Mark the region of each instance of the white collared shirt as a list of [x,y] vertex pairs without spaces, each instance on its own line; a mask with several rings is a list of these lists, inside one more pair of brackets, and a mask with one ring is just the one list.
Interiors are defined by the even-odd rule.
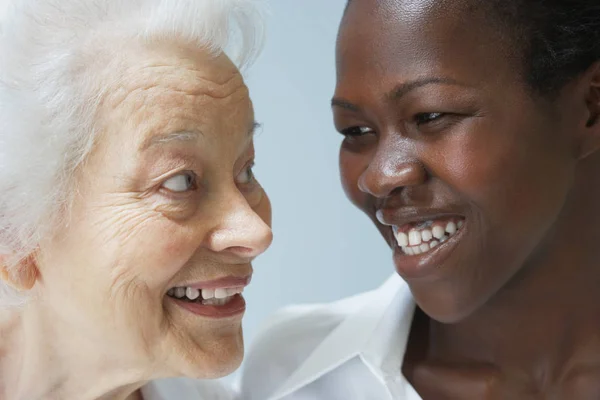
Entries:
[[171,378],[153,381],[142,388],[142,395],[144,400],[233,400],[234,396],[233,392],[218,381],[214,380],[197,380],[185,378]]
[[262,330],[247,356],[241,382],[241,399],[249,400],[422,400],[401,373],[402,364],[415,307],[408,285],[396,273],[388,281],[377,290],[329,304],[291,307],[278,312]]

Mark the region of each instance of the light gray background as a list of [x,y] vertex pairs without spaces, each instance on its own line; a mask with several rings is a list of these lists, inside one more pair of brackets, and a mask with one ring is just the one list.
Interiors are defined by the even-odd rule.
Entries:
[[247,73],[247,81],[255,107],[257,120],[264,125],[256,140],[257,159],[256,174],[270,196],[273,206],[274,241],[272,247],[254,263],[255,271],[252,283],[245,293],[249,308],[244,319],[246,344],[250,345],[261,323],[275,310],[291,303],[327,302],[377,287],[394,272],[391,253],[370,220],[351,205],[341,189],[338,170],[338,151],[342,136],[334,130],[330,105],[335,83],[334,49],[337,29],[346,0],[270,0],[266,48],[257,62]]

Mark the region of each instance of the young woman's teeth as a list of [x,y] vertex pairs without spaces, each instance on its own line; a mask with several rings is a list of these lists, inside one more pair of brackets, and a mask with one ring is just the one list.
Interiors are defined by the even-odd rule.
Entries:
[[449,221],[427,221],[414,226],[409,230],[400,232],[397,226],[393,227],[395,237],[399,246],[406,255],[418,255],[426,252],[434,248],[447,240],[458,232],[464,224],[464,220],[451,220]]
[[208,289],[199,289],[188,287],[177,287],[170,289],[167,293],[168,296],[181,300],[192,302],[198,302],[204,305],[226,305],[234,296],[243,292],[243,287]]

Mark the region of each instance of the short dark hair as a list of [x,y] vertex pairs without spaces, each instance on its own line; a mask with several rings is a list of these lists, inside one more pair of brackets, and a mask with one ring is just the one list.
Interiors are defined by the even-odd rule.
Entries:
[[[505,30],[511,47],[518,52],[519,57],[523,60],[524,78],[533,90],[543,95],[551,95],[556,93],[569,81],[589,68],[592,64],[600,59],[600,0],[466,0],[470,6],[484,10],[487,16]],[[347,0],[346,9],[353,1]]]
[[542,94],[554,94],[569,81],[586,70],[594,63],[600,59],[600,0],[472,0],[489,9],[491,17],[500,23],[506,29],[511,42],[520,53],[523,61],[526,80],[534,90]]

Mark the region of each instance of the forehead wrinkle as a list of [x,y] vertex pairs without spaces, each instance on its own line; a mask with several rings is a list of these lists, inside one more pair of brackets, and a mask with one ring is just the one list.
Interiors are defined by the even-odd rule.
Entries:
[[[102,99],[104,115],[108,120],[126,124],[143,136],[137,147],[142,150],[157,144],[163,144],[174,141],[192,142],[202,136],[196,126],[203,119],[202,110],[208,106],[228,107],[247,97],[249,91],[238,69],[218,59],[200,60],[168,54],[161,60],[154,57],[143,59],[147,54],[143,53],[140,57],[121,60],[114,70],[116,78],[108,77],[109,88]],[[138,130],[136,126],[143,127],[143,132]]]
[[[212,82],[204,79],[201,84],[195,84],[191,87],[185,88],[174,87],[173,82],[166,81],[163,74],[162,79],[158,78],[153,82],[141,79],[142,85],[136,85],[137,82],[127,82],[127,86],[122,86],[115,90],[109,92],[103,103],[108,107],[108,112],[126,116],[131,121],[136,120],[150,122],[149,118],[160,125],[167,125],[174,119],[185,118],[184,114],[197,114],[194,109],[199,111],[203,104],[215,103],[222,101],[235,101],[248,96],[248,90],[240,76],[231,76],[224,82],[227,87],[223,90],[219,88],[207,88],[206,82]],[[190,132],[183,135],[180,130],[158,138],[154,142],[155,143],[176,138],[191,140]],[[153,143],[145,143],[141,147],[148,147]],[[155,129],[168,129],[167,126],[160,128],[155,125]],[[162,114],[164,118],[155,118]],[[152,75],[162,75],[156,73]],[[179,83],[179,78],[175,83]],[[194,135],[195,139],[199,135]]]
[[[233,74],[221,83],[212,80],[206,77],[199,76],[198,74],[185,74],[177,76],[157,71],[145,74],[137,74],[137,78],[129,79],[122,79],[115,89],[108,94],[108,102],[112,108],[117,108],[129,101],[131,97],[140,93],[150,92],[153,90],[164,90],[172,94],[180,94],[185,96],[208,97],[215,99],[225,99],[234,95],[237,91],[241,91],[247,94],[248,90],[240,74]],[[134,99],[137,102],[141,99]]]
[[[163,133],[169,129],[167,125],[163,124],[153,125],[152,131],[155,133],[146,137],[139,146],[139,151],[142,152],[157,145],[167,144],[173,142],[187,142],[189,143],[198,141],[201,138],[205,136],[204,132],[196,128],[189,130],[182,130],[173,132]],[[256,131],[262,126],[252,118],[246,132],[246,136],[248,140],[252,140]],[[171,118],[165,118],[170,122]]]
[[239,89],[246,86],[240,73],[232,73],[222,79],[217,79],[221,77],[212,77],[206,76],[206,71],[201,71],[188,68],[177,68],[181,71],[171,74],[167,73],[172,67],[157,66],[144,68],[149,71],[148,77],[145,81],[149,83],[153,83],[153,87],[161,87],[165,86],[168,90],[194,96],[208,96],[217,99],[221,99],[229,97]]

